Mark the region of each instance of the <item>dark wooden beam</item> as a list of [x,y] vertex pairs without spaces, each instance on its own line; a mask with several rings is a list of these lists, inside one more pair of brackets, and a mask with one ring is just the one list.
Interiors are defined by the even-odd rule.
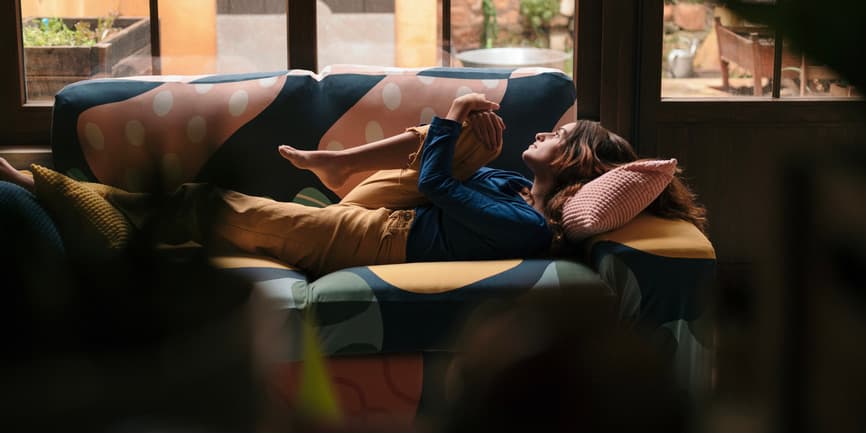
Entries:
[[577,6],[575,28],[575,44],[577,56],[574,68],[575,74],[577,101],[577,118],[582,119],[600,120],[600,90],[599,85],[601,77],[601,64],[602,4],[600,0],[579,0]]
[[317,51],[318,47],[317,38],[317,5],[315,0],[287,0],[287,27],[288,67],[292,69],[303,69],[317,71]]
[[663,0],[640,0],[639,5],[636,37],[638,41],[637,48],[636,99],[634,108],[635,118],[635,127],[633,144],[640,155],[650,157],[657,156],[658,115],[661,105],[661,85],[662,73],[661,69],[663,30]]
[[6,67],[0,68],[0,115],[4,119],[0,124],[0,146],[11,146],[32,145],[45,146],[49,145],[51,105],[41,104],[26,105],[25,97],[26,93],[24,80],[20,0],[0,1],[0,16],[9,18],[8,25],[0,27],[0,57],[13,61],[6,63]]
[[446,67],[451,66],[451,26],[452,28],[451,19],[451,0],[440,0],[442,8],[441,11],[441,20],[442,24],[441,28],[442,54],[442,66]]
[[606,128],[622,136],[630,142],[634,142],[634,129],[636,93],[639,88],[637,84],[639,78],[636,59],[641,38],[637,29],[640,2],[635,0],[604,0],[602,4],[602,26],[601,55],[599,83],[599,119]]
[[150,0],[149,4],[150,24],[151,47],[152,71],[152,75],[161,75],[161,43],[159,17],[158,0]]

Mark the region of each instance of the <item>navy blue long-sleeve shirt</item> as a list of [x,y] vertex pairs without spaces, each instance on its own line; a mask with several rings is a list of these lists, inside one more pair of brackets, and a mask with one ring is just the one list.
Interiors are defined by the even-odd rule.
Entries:
[[458,122],[436,117],[431,123],[423,146],[418,187],[432,204],[416,207],[416,215],[407,240],[407,261],[429,261],[518,258],[542,255],[548,251],[553,237],[544,216],[527,203],[520,193],[524,188],[531,187],[531,182],[519,173],[483,167],[462,183],[452,176],[452,161],[456,142],[462,128]]

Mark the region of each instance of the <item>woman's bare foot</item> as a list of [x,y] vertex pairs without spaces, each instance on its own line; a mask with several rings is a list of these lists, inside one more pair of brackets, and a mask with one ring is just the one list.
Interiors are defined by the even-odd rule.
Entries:
[[10,182],[18,185],[30,191],[34,191],[34,182],[32,178],[22,173],[16,169],[4,158],[0,157],[0,180]]
[[313,151],[309,151],[299,150],[287,145],[279,146],[279,152],[281,156],[288,160],[296,167],[312,171],[322,182],[326,187],[332,190],[337,190],[344,184],[352,172],[350,167],[340,162],[340,154],[336,151],[319,150]]

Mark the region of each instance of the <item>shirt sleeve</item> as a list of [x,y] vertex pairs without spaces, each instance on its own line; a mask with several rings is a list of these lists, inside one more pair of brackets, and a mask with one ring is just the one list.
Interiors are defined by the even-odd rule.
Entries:
[[[546,234],[548,230],[543,218],[534,210],[492,197],[480,191],[468,187],[452,176],[452,163],[455,145],[462,129],[459,123],[451,120],[434,117],[423,146],[418,185],[419,190],[437,207],[454,219],[480,234],[501,235],[504,230],[539,230],[539,234]],[[533,235],[525,232],[520,234]]]

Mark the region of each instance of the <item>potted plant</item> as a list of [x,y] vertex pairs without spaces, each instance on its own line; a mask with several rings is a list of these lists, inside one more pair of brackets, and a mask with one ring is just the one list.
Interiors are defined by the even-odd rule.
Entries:
[[496,6],[492,0],[482,0],[482,8],[483,18],[481,40],[481,44],[482,48],[492,48],[495,44],[498,37],[498,26]]
[[519,8],[521,16],[528,25],[531,32],[531,39],[536,47],[546,47],[550,45],[547,39],[547,29],[550,25],[550,21],[559,14],[560,6],[560,0],[521,0]]
[[[105,17],[95,18],[30,18],[24,21],[22,31],[24,50],[25,71],[28,99],[35,99],[51,97],[64,86],[73,82],[91,78],[149,73],[150,39],[148,18],[134,17],[119,17],[112,15]],[[149,60],[141,61],[145,56]]]
[[673,0],[674,7],[672,13],[674,23],[682,29],[688,31],[701,31],[706,29],[707,25],[708,8],[704,0]]

